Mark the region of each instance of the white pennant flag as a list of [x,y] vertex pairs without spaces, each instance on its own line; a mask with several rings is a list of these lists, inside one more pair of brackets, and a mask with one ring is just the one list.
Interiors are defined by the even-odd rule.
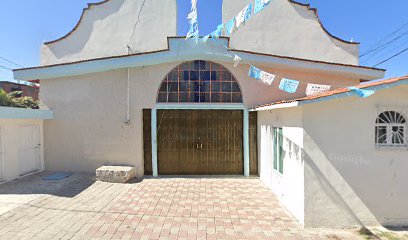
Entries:
[[276,76],[277,75],[272,74],[262,71],[261,70],[260,76],[260,80],[266,84],[271,85],[273,82]]
[[314,95],[325,92],[330,90],[331,86],[329,85],[312,84],[309,84],[307,85],[306,94],[308,96]]
[[237,67],[242,59],[238,56],[236,54],[234,57],[234,61],[233,59],[234,63],[234,67]]
[[190,24],[190,28],[188,33],[186,35],[186,39],[191,38],[195,38],[197,43],[198,43],[199,35],[198,21],[197,8],[197,0],[191,0],[191,12],[189,13],[187,18],[188,18]]
[[244,23],[250,19],[252,11],[252,4],[249,4],[236,16],[236,26],[237,28],[241,26],[240,25]]

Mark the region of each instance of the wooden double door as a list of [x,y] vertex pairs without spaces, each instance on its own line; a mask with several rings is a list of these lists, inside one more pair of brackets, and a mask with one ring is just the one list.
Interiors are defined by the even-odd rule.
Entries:
[[161,175],[188,175],[243,174],[243,112],[232,110],[159,110],[157,113],[158,145],[158,170]]

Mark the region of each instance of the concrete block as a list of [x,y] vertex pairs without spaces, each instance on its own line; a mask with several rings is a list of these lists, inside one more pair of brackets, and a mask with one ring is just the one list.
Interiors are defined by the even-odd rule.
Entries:
[[136,170],[134,167],[124,166],[102,166],[96,170],[96,179],[100,181],[114,183],[125,183],[132,179],[136,177]]

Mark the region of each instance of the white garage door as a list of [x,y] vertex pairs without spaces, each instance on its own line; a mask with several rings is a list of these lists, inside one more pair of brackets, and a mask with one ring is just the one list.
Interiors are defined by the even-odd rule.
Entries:
[[20,172],[20,176],[34,172],[40,170],[41,166],[40,165],[40,151],[41,147],[40,136],[40,126],[34,125],[24,126],[20,127],[20,133],[19,156]]

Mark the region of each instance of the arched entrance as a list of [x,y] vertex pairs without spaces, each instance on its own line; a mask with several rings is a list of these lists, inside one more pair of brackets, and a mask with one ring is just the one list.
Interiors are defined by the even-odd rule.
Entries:
[[231,72],[221,65],[213,62],[207,61],[197,60],[182,63],[169,72],[163,80],[158,93],[157,102],[162,103],[242,103],[242,95],[240,87],[236,79]]
[[249,175],[249,113],[242,102],[242,95],[240,87],[234,75],[220,64],[208,61],[196,60],[180,64],[167,74],[159,87],[156,106],[151,112],[151,127],[152,171],[154,176],[161,175],[214,175],[218,174]]

